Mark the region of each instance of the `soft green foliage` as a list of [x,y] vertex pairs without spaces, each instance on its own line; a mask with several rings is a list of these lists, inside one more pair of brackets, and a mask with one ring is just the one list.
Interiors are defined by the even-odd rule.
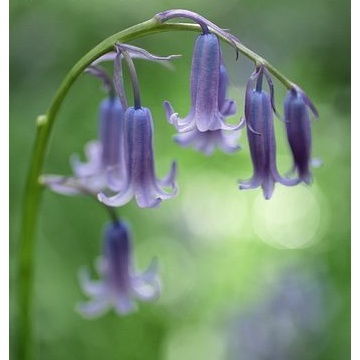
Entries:
[[[62,197],[46,191],[42,204],[36,253],[34,319],[37,359],[107,359],[190,360],[227,359],[227,323],[257,298],[264,296],[266,285],[285,266],[292,263],[311,271],[324,273],[334,295],[328,300],[334,304],[332,324],[323,335],[326,345],[317,359],[349,359],[349,251],[350,247],[349,194],[349,129],[349,2],[305,1],[300,2],[247,0],[205,1],[138,1],[110,0],[13,1],[11,6],[11,97],[10,108],[11,172],[11,276],[14,281],[22,194],[35,128],[34,123],[37,115],[44,112],[62,78],[73,63],[98,42],[109,35],[148,18],[166,8],[183,7],[199,12],[224,28],[230,28],[247,46],[261,54],[306,91],[318,107],[321,121],[314,122],[314,155],[322,158],[324,165],[314,171],[315,182],[311,187],[285,188],[277,185],[272,201],[263,201],[261,191],[239,192],[235,181],[250,177],[251,168],[245,134],[240,138],[244,150],[232,156],[217,153],[210,159],[190,149],[180,148],[170,140],[174,130],[167,124],[161,103],[167,98],[184,116],[189,106],[189,74],[194,33],[173,33],[154,35],[135,41],[139,45],[160,55],[182,53],[184,58],[175,61],[175,71],[169,71],[156,64],[136,61],[144,105],[152,108],[155,125],[155,148],[159,175],[165,174],[172,158],[178,159],[180,195],[175,199],[164,202],[159,209],[139,209],[132,202],[118,212],[131,222],[135,237],[135,253],[140,267],[145,267],[152,256],[159,256],[164,293],[157,303],[141,305],[138,313],[120,319],[111,312],[99,320],[85,321],[74,310],[76,302],[82,299],[76,275],[80,266],[91,265],[100,252],[100,237],[107,213],[90,199]],[[97,124],[97,107],[102,98],[98,82],[84,74],[72,88],[59,115],[45,166],[46,172],[66,174],[70,171],[68,159],[72,152],[82,152],[82,144],[96,136]],[[236,64],[233,50],[228,47],[224,51],[233,82],[232,96],[238,101],[241,115],[245,81],[251,70],[251,64],[242,56]],[[282,123],[277,122],[279,168],[284,172],[290,164]],[[277,82],[276,100],[280,110],[284,90]],[[12,306],[12,317],[17,314]]]

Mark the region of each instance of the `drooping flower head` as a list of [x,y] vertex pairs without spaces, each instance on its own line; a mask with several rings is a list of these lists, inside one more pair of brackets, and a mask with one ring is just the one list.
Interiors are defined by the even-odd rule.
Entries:
[[253,177],[249,180],[240,182],[240,189],[252,189],[260,186],[262,187],[265,199],[270,199],[274,189],[275,181],[287,186],[295,185],[300,181],[297,179],[290,179],[284,178],[279,174],[276,164],[276,146],[273,123],[273,113],[271,96],[262,89],[263,76],[266,71],[263,67],[258,67],[251,76],[247,85],[245,103],[245,119],[247,127],[247,134],[254,171]]
[[[225,99],[226,79],[224,72],[226,71],[224,67],[221,53],[219,40],[217,36],[208,32],[199,35],[196,41],[193,56],[191,74],[191,108],[189,114],[183,119],[179,118],[178,114],[174,112],[172,106],[167,102],[164,103],[169,123],[174,125],[179,132],[186,132],[196,129],[201,132],[219,130],[232,130],[237,129],[240,125],[230,125],[225,122],[225,117],[233,114],[236,108],[234,102]],[[221,84],[221,78],[224,83]]]
[[70,161],[74,175],[70,177],[55,175],[47,175],[42,177],[42,181],[50,188],[54,191],[67,195],[76,195],[83,193],[95,194],[107,187],[107,178],[109,172],[117,171],[122,168],[123,158],[123,142],[124,110],[118,98],[111,96],[102,101],[99,108],[99,135],[98,140],[94,140],[87,143],[85,147],[85,151],[87,158],[87,162],[81,162],[76,154],[72,155]]
[[[144,107],[137,108],[129,107],[125,114],[125,167],[123,172],[124,178],[112,178],[111,188],[119,193],[110,197],[101,192],[98,196],[99,200],[109,206],[121,206],[125,204],[135,197],[137,204],[141,207],[154,207],[160,204],[162,200],[174,197],[178,191],[175,183],[176,169],[176,165],[174,161],[169,174],[164,179],[160,180],[156,178],[154,166],[153,143],[153,122],[150,110]],[[165,191],[163,187],[171,187],[170,192]]]
[[71,161],[75,177],[89,181],[89,179],[97,177],[102,179],[102,185],[98,191],[106,187],[107,183],[107,173],[113,171],[121,169],[123,165],[123,155],[124,117],[125,111],[118,98],[114,97],[110,97],[101,101],[99,113],[99,140],[88,143],[88,162],[84,163],[80,162],[78,156],[72,156]]
[[312,178],[310,169],[311,165],[311,147],[312,143],[311,128],[311,124],[309,108],[317,118],[318,115],[317,110],[304,92],[296,86],[288,91],[284,104],[285,122],[287,137],[293,157],[295,168],[301,181],[309,184]]
[[92,298],[89,302],[78,305],[78,311],[87,317],[97,317],[113,306],[118,315],[122,315],[136,310],[136,305],[133,300],[150,301],[158,297],[160,290],[160,284],[158,279],[156,262],[153,261],[145,272],[141,274],[136,273],[134,270],[131,233],[127,224],[119,221],[108,225],[105,231],[103,247],[103,254],[98,263],[98,270],[101,277],[98,281],[91,280],[88,271],[84,268],[80,273],[80,284],[85,294]]
[[[223,130],[217,130],[199,131],[196,126],[194,129],[186,132],[181,132],[174,137],[175,142],[184,147],[192,147],[199,151],[203,152],[206,155],[211,155],[217,147],[226,153],[232,153],[240,149],[238,142],[240,135],[240,131],[236,130],[231,131]],[[226,68],[221,58],[222,62],[220,66],[218,89],[218,105],[219,111],[224,118],[236,114],[236,102],[227,98],[227,92],[229,84],[229,80]],[[169,102],[165,101],[164,106],[169,123],[173,112],[173,110]]]

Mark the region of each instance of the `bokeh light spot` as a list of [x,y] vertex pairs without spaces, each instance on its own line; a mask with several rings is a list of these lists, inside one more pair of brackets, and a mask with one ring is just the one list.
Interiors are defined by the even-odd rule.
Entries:
[[253,226],[256,233],[263,241],[276,248],[284,248],[293,249],[306,247],[311,245],[316,241],[319,234],[321,211],[319,200],[319,196],[315,196],[316,188],[314,187],[298,186],[289,188],[277,186],[273,196],[270,200],[264,200],[263,195],[259,193],[254,204],[252,212]]

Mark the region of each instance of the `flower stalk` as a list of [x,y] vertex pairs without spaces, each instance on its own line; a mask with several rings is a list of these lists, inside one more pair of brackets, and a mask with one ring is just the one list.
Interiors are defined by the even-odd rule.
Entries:
[[[82,72],[96,59],[112,50],[117,42],[125,43],[140,37],[161,32],[176,31],[200,31],[205,29],[196,24],[180,23],[173,23],[169,24],[163,23],[156,17],[114,34],[97,45],[80,59],[70,70],[59,87],[46,114],[38,117],[35,141],[31,155],[30,164],[25,188],[19,248],[19,269],[17,282],[18,286],[17,298],[19,318],[17,322],[18,328],[17,358],[23,360],[32,360],[32,345],[31,302],[33,287],[35,234],[42,191],[42,186],[39,181],[49,143],[51,133],[56,117],[64,99],[72,85]],[[289,89],[293,87],[293,83],[284,76],[273,66],[261,57],[243,45],[235,37],[224,36],[223,32],[210,27],[210,32],[214,33],[221,39],[229,44],[258,65],[264,66]]]

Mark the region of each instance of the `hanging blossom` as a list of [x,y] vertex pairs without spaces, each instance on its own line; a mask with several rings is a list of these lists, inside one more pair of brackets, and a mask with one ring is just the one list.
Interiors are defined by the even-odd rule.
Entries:
[[70,161],[74,176],[69,177],[56,175],[46,175],[42,176],[41,181],[54,191],[66,195],[90,194],[95,195],[107,186],[107,176],[108,172],[118,171],[123,160],[123,136],[124,110],[119,100],[114,97],[110,97],[101,101],[99,112],[99,140],[94,140],[87,143],[85,147],[85,153],[87,158],[87,162],[80,162],[78,155],[73,155],[70,159]]
[[[157,179],[155,174],[153,148],[153,122],[151,113],[149,109],[144,107],[137,108],[129,107],[125,114],[125,162],[123,172],[124,176],[120,178],[111,177],[110,188],[118,193],[112,196],[107,196],[104,192],[98,195],[99,200],[109,206],[120,206],[124,205],[134,197],[139,207],[154,207],[159,205],[162,200],[174,197],[177,193],[177,187],[175,182],[176,170],[176,163],[173,162],[169,173],[164,179]],[[170,187],[170,192],[165,191],[163,187]]]
[[[70,159],[71,166],[74,174],[72,177],[56,175],[43,175],[40,180],[51,189],[56,192],[67,195],[89,194],[95,195],[109,187],[109,177],[116,177],[120,178],[124,175],[121,172],[124,167],[124,115],[128,106],[125,95],[121,67],[121,59],[122,55],[116,56],[117,52],[109,52],[93,62],[86,70],[86,72],[100,79],[103,83],[105,89],[108,93],[108,97],[101,102],[99,112],[99,135],[98,140],[91,141],[85,145],[86,162],[81,162],[78,155],[73,155]],[[127,49],[130,57],[165,63],[166,65],[171,60],[181,55],[172,55],[165,57],[156,56],[143,49],[130,45],[121,44]],[[105,61],[114,61],[114,82],[99,64]]]
[[136,310],[135,298],[141,301],[151,301],[157,298],[160,293],[160,282],[157,273],[157,265],[154,259],[146,271],[142,273],[138,273],[134,270],[131,234],[128,225],[124,222],[117,221],[108,225],[105,232],[103,250],[103,254],[97,263],[100,280],[91,280],[87,269],[82,269],[79,274],[80,284],[84,293],[93,299],[87,302],[79,304],[78,311],[83,315],[88,318],[99,316],[106,312],[112,306],[118,315],[122,315],[127,314]]
[[312,177],[310,168],[312,163],[311,154],[311,145],[312,141],[311,136],[311,122],[309,112],[309,108],[317,118],[318,116],[317,110],[305,93],[299,87],[294,87],[288,91],[288,92],[284,102],[285,124],[287,137],[293,157],[294,167],[301,181],[307,184],[311,183]]
[[233,101],[227,100],[223,100],[223,104],[219,104],[219,92],[222,97],[222,89],[220,90],[220,84],[222,59],[219,40],[217,36],[211,33],[204,33],[199,35],[196,41],[193,56],[191,75],[191,108],[189,114],[182,120],[174,110],[169,102],[165,103],[168,120],[180,132],[187,132],[195,129],[201,132],[220,130],[235,130],[239,128],[240,124],[236,125],[232,125],[225,123],[225,117],[233,113],[235,109],[235,105]]
[[[109,185],[112,191],[117,193],[109,196],[104,192],[98,193],[98,199],[108,206],[121,206],[126,204],[134,197],[139,207],[155,207],[159,205],[162,200],[174,197],[177,193],[177,187],[175,182],[176,170],[176,164],[173,162],[170,172],[165,178],[160,180],[156,177],[155,172],[153,149],[153,121],[151,113],[149,109],[141,106],[140,91],[139,84],[135,68],[126,46],[117,43],[116,48],[119,54],[123,55],[128,65],[134,94],[134,106],[127,109],[125,115],[125,124],[124,147],[125,161],[122,171],[123,177],[110,176]],[[170,188],[169,192],[164,189],[166,187]],[[114,79],[116,84],[118,79]]]
[[[180,118],[168,101],[164,103],[166,114],[170,123],[174,125],[179,132],[187,132],[198,129],[192,134],[196,140],[199,136],[198,132],[202,132],[220,130],[234,130],[239,128],[239,125],[232,125],[224,123],[225,117],[233,114],[236,110],[235,104],[232,100],[227,101],[221,97],[226,93],[226,84],[220,86],[221,70],[224,70],[220,45],[218,37],[210,32],[210,29],[214,30],[235,44],[230,34],[200,15],[191,11],[180,9],[175,9],[162,12],[154,17],[161,23],[174,18],[188,18],[200,25],[202,32],[196,39],[193,55],[191,74],[191,108],[189,114],[183,119]],[[221,139],[221,136],[211,136],[211,138]],[[189,142],[188,137],[185,137],[185,144]],[[200,140],[201,144],[205,140]]]
[[[265,68],[259,66],[251,76],[247,85],[245,103],[245,119],[247,127],[247,133],[254,173],[251,179],[246,181],[240,181],[239,189],[253,189],[261,186],[265,199],[270,199],[274,189],[275,181],[287,186],[293,186],[299,183],[299,179],[290,179],[282,177],[277,170],[276,161],[276,145],[273,124],[273,113],[271,97],[262,89],[263,75],[268,78]],[[270,83],[270,89],[272,84]]]
[[[175,142],[184,147],[188,147],[191,146],[207,155],[211,155],[217,147],[226,153],[232,153],[240,149],[238,142],[240,135],[240,131],[210,130],[203,132],[199,131],[196,127],[194,129],[184,133],[177,134],[174,138]],[[226,117],[236,114],[236,105],[234,101],[226,98],[228,88],[229,84],[229,80],[226,68],[222,59],[222,63],[220,67],[218,97],[218,105],[220,113],[225,117]],[[170,119],[173,111],[170,104],[168,102],[164,102],[165,111],[166,111],[168,119]]]

